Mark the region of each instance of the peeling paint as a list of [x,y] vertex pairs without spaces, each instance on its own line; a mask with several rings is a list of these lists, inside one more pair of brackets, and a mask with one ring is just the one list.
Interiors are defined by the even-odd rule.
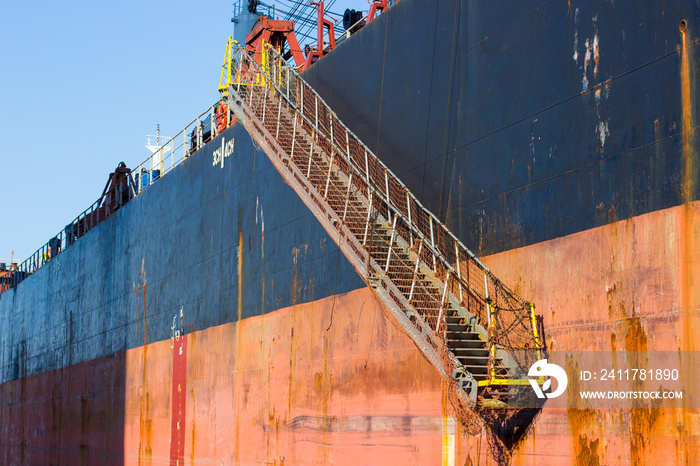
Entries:
[[607,121],[600,121],[596,128],[596,132],[602,148],[604,148],[606,139],[610,134],[609,130],[609,126]]
[[264,234],[265,230],[264,217],[264,213],[262,204],[260,201],[259,197],[256,197],[255,220],[256,224],[260,224],[262,233]]
[[[593,61],[593,79],[597,79],[599,72],[600,51],[598,34],[596,25],[597,19],[597,15],[592,18],[594,26],[594,32],[593,39],[586,38],[584,45],[585,50],[584,61],[582,68],[582,92],[588,91],[590,83],[588,73],[589,64]],[[577,50],[578,41],[577,32],[576,30],[575,43],[575,47]],[[576,49],[574,56],[574,60],[577,61],[578,53]]]
[[589,81],[587,75],[587,71],[588,67],[591,57],[591,51],[590,40],[586,39],[584,44],[585,48],[585,52],[583,69],[582,86],[582,91],[586,91],[588,89]]
[[596,79],[598,75],[599,63],[600,56],[599,53],[599,40],[597,32],[594,36],[593,43],[593,48],[594,70],[594,76]]
[[578,62],[578,55],[579,57],[578,48],[578,24],[580,20],[579,17],[579,8],[576,8],[575,11],[574,19],[575,25],[574,42],[573,47],[574,52],[573,55],[573,59],[577,64]]

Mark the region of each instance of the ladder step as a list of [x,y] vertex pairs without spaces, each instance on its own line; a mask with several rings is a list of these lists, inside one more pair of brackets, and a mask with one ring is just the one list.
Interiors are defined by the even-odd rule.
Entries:
[[481,348],[486,343],[481,340],[453,340],[447,339],[447,343],[450,348]]
[[447,326],[447,332],[459,332],[457,333],[466,332],[470,332],[472,331],[470,327],[463,324],[452,324],[448,323]]
[[449,315],[451,316],[446,316],[446,322],[452,324],[469,325],[468,320],[461,316],[455,315]]
[[481,338],[479,333],[468,331],[446,331],[448,340],[478,340],[481,342],[485,342]]
[[486,348],[451,348],[451,350],[456,357],[464,356],[468,356],[472,355],[482,357],[488,357],[490,351]]
[[490,359],[488,354],[466,354],[456,355],[455,353],[455,359],[459,361],[463,364],[472,363],[476,365],[488,365]]
[[470,373],[473,374],[480,374],[480,375],[488,373],[488,366],[486,365],[463,365],[462,367]]
[[488,368],[489,364],[489,357],[482,357],[464,356],[462,357],[458,357],[456,358],[463,366],[468,367],[481,367]]

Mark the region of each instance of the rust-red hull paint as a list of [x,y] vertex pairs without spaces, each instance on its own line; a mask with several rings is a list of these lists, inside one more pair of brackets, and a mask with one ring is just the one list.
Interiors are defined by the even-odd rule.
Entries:
[[[469,437],[452,421],[440,378],[407,336],[389,322],[368,288],[240,321],[189,333],[178,340],[168,340],[1,385],[3,407],[0,431],[0,457],[10,464],[270,464],[493,464],[486,433]],[[696,374],[699,369],[685,365],[682,352],[698,350],[700,295],[700,202],[648,214],[573,235],[484,258],[491,269],[524,296],[532,299],[545,319],[548,347],[553,351],[604,350],[678,351],[683,372]],[[513,454],[513,464],[695,464],[700,462],[700,412],[691,408],[661,409],[650,407],[639,409],[583,410],[545,409]]]

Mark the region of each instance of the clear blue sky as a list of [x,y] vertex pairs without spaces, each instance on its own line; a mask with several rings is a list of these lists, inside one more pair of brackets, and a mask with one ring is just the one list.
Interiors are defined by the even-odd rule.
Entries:
[[[145,135],[155,134],[156,124],[160,124],[161,134],[172,136],[219,98],[217,90],[226,42],[232,31],[232,1],[141,1],[125,0],[120,2],[78,1],[65,2],[0,0],[0,259],[9,259],[14,249],[16,261],[21,262],[47,241],[99,197],[111,171],[122,161],[132,168],[148,157]],[[330,10],[341,13],[348,7],[367,11],[367,0],[337,0]]]

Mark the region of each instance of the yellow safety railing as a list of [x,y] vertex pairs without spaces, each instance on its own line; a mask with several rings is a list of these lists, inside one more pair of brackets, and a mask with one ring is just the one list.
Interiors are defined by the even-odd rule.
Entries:
[[262,72],[257,72],[252,75],[241,69],[242,62],[236,63],[233,50],[241,45],[230,36],[226,46],[224,61],[222,67],[220,82],[218,90],[221,92],[223,97],[227,97],[229,86],[234,85],[251,85],[259,87],[265,86],[269,67],[269,60],[268,46],[263,39],[263,46],[261,52],[254,52],[255,55],[260,54],[260,59],[259,61]]

